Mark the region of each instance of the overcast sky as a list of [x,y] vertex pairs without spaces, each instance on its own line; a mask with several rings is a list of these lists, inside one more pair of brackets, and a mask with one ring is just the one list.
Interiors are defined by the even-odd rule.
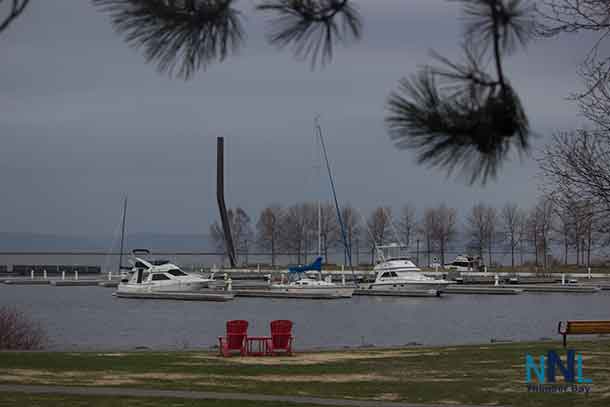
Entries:
[[[215,196],[215,137],[225,136],[227,206],[242,206],[255,216],[268,203],[290,204],[309,199],[331,199],[326,178],[318,179],[311,163],[314,157],[313,117],[320,113],[340,201],[351,203],[365,214],[377,205],[391,205],[397,210],[404,202],[412,202],[419,210],[443,202],[458,209],[462,217],[474,202],[482,201],[499,207],[509,200],[529,208],[537,197],[536,163],[531,159],[516,159],[504,166],[498,179],[485,186],[468,186],[462,178],[446,177],[445,171],[417,166],[412,152],[395,150],[384,128],[384,101],[399,79],[416,71],[417,67],[430,62],[429,49],[450,56],[458,55],[460,37],[459,4],[442,0],[356,0],[364,17],[364,39],[346,48],[337,48],[333,62],[323,70],[311,71],[308,63],[295,60],[289,50],[278,51],[264,41],[264,16],[252,12],[254,1],[241,0],[248,38],[240,53],[185,82],[159,74],[138,52],[128,47],[113,30],[108,18],[85,0],[33,1],[26,13],[0,37],[0,231],[98,235],[114,233],[120,220],[122,196],[128,192],[130,201],[128,222],[130,232],[207,233],[209,223],[218,218]],[[511,57],[507,65],[509,76],[520,94],[538,138],[533,142],[537,148],[546,143],[553,131],[571,129],[582,123],[573,104],[564,99],[581,85],[575,71],[590,42],[573,36],[535,42],[522,54]]]

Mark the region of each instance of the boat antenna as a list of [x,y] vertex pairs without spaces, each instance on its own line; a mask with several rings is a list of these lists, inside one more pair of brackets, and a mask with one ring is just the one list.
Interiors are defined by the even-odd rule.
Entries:
[[128,195],[126,194],[125,193],[123,205],[122,222],[121,237],[119,255],[119,271],[118,269],[119,274],[120,274],[123,267],[122,260],[124,248],[125,229],[126,223],[126,215],[127,211]]
[[354,280],[356,282],[352,260],[351,252],[351,248],[348,244],[347,237],[344,224],[342,219],[341,212],[338,202],[337,196],[331,169],[328,158],[327,151],[325,145],[322,131],[321,127],[319,123],[319,116],[316,116],[315,121],[315,127],[317,131],[321,146],[329,177],[333,195],[337,216],[340,226],[343,240],[344,248]]

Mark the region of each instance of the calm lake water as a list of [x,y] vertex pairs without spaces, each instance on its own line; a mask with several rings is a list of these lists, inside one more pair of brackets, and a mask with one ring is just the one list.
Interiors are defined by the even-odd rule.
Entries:
[[52,349],[63,350],[106,350],[131,349],[141,345],[154,349],[205,348],[213,346],[224,330],[224,322],[229,319],[245,319],[250,321],[249,334],[267,335],[269,321],[275,319],[290,319],[294,321],[297,349],[334,348],[372,344],[379,346],[403,345],[413,342],[429,345],[487,343],[493,338],[507,340],[535,340],[545,337],[559,339],[556,330],[557,321],[568,319],[610,319],[610,291],[594,294],[528,294],[501,296],[483,295],[447,295],[442,298],[420,298],[356,297],[351,299],[326,301],[281,299],[238,298],[227,303],[119,299],[112,296],[113,289],[93,287],[13,286],[0,285],[0,305],[15,305],[42,323],[49,335]]

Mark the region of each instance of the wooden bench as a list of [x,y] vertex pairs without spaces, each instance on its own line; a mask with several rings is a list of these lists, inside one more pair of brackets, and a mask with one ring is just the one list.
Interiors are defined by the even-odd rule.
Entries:
[[558,333],[563,335],[563,346],[567,347],[567,335],[601,334],[610,334],[610,321],[597,320],[583,320],[579,321],[566,321],[564,324],[561,320],[558,324]]

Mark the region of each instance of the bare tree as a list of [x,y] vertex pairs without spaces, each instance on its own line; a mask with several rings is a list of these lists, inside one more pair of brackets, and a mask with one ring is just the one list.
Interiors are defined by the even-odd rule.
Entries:
[[515,203],[507,203],[503,208],[501,214],[506,241],[509,243],[511,252],[511,267],[515,268],[515,250],[520,247],[524,236],[525,228],[525,214]]
[[40,324],[33,321],[24,314],[13,307],[3,306],[0,309],[0,350],[29,350],[40,349],[44,347],[47,341],[46,333]]
[[[250,217],[247,214],[242,208],[239,207],[235,209],[230,209],[227,211],[227,215],[231,230],[233,244],[236,249],[236,255],[243,254],[247,256],[249,249],[249,244],[253,239],[253,234]],[[223,263],[226,255],[225,239],[223,229],[216,220],[210,226],[210,236],[215,246],[216,250],[220,250],[224,253],[223,258]]]
[[409,247],[417,226],[416,212],[415,208],[411,203],[407,203],[401,209],[398,221],[398,227],[402,242],[406,247]]
[[477,203],[471,210],[471,214],[467,217],[468,231],[473,243],[474,248],[476,248],[479,254],[479,258],[483,260],[483,251],[486,246],[488,234],[487,229],[487,221],[486,217],[487,207],[482,203]]
[[534,208],[533,212],[535,228],[535,234],[536,242],[539,243],[538,249],[543,257],[543,265],[545,272],[548,268],[549,245],[550,241],[551,233],[554,227],[554,208],[552,199],[547,196],[542,196]]
[[486,240],[488,251],[488,262],[491,267],[493,262],[492,256],[493,248],[496,241],[496,227],[498,220],[497,212],[494,207],[488,206],[485,213],[485,220],[486,228],[485,226],[486,236]]
[[578,197],[593,204],[598,214],[610,215],[610,134],[598,131],[593,132],[582,130],[570,133],[560,133],[555,135],[552,142],[546,146],[542,155],[538,157],[538,162],[545,178],[547,192],[559,197]]
[[11,24],[15,20],[23,13],[25,9],[29,4],[30,0],[0,0],[0,12],[5,13],[0,15],[0,33],[6,30]]
[[579,97],[587,97],[608,86],[607,78],[610,74],[610,59],[607,55],[603,55],[610,31],[610,10],[607,0],[541,0],[538,9],[544,20],[544,25],[540,25],[540,32],[547,36],[553,36],[563,33],[577,33],[590,32],[598,35],[598,39],[593,42],[583,62],[583,75],[586,80],[586,90]]
[[281,227],[283,215],[283,209],[278,205],[272,205],[262,210],[256,226],[257,232],[257,242],[260,247],[265,250],[269,250],[271,254],[271,262],[272,266],[276,266],[276,253],[279,247],[279,243],[281,238]]
[[432,231],[431,236],[433,241],[435,241],[439,249],[441,264],[445,265],[445,254],[448,243],[455,237],[456,231],[456,223],[457,211],[453,208],[449,208],[444,203],[433,210],[434,215],[432,225]]
[[537,214],[536,206],[529,211],[527,216],[526,227],[526,233],[527,239],[531,246],[533,247],[535,259],[535,266],[538,267],[539,263],[539,225],[538,212]]
[[[341,215],[345,230],[345,235],[350,252],[353,253],[354,243],[358,245],[362,231],[360,218],[353,207],[349,204],[341,208]],[[358,248],[355,250],[358,251]]]
[[368,240],[371,253],[371,264],[374,264],[375,258],[376,246],[384,244],[390,230],[391,224],[391,208],[387,207],[377,207],[371,214],[367,223],[369,231]]
[[330,203],[321,204],[320,213],[320,233],[322,253],[326,262],[328,262],[328,254],[329,248],[336,246],[340,240],[341,234],[335,207]]
[[427,261],[427,265],[430,266],[431,262],[431,253],[433,249],[433,231],[435,227],[437,220],[437,215],[435,210],[431,208],[425,208],[424,215],[418,231],[422,237],[426,244]]
[[310,240],[311,230],[311,205],[303,203],[290,206],[284,213],[282,220],[282,248],[296,254],[297,258],[297,263],[301,264],[303,259],[306,259],[306,254]]

